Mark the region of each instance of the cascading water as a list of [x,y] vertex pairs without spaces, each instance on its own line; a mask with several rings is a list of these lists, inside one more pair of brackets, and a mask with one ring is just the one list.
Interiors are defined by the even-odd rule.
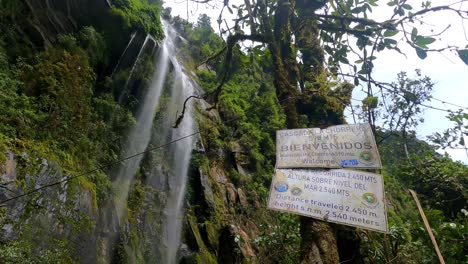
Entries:
[[[135,61],[131,68],[129,75],[126,81],[121,94],[120,95],[118,100],[120,104],[121,102],[122,104],[123,99],[128,91],[127,89],[132,78],[136,67],[139,63],[146,46],[150,40],[154,42],[156,42],[153,37],[150,36],[152,35],[147,35],[138,53]],[[159,94],[165,79],[166,75],[162,75],[162,79],[163,77],[161,86],[157,86],[154,88],[159,88]],[[169,48],[165,40],[162,47],[167,49],[168,48]],[[160,54],[165,57],[160,57],[160,59],[166,59],[167,61],[167,54]],[[167,74],[167,66],[165,69]],[[161,62],[159,59],[157,62]]]
[[127,45],[122,54],[117,62],[116,66],[115,66],[113,71],[112,72],[111,77],[113,77],[113,76],[118,69],[120,65],[122,58],[126,55],[128,50],[134,39],[137,33],[138,32],[133,32]]
[[[177,142],[170,147],[173,157],[170,161],[174,176],[169,179],[169,187],[167,203],[165,209],[166,218],[163,226],[165,249],[165,263],[176,263],[178,249],[180,244],[181,231],[182,221],[184,216],[183,211],[183,204],[187,180],[187,176],[191,155],[191,151],[193,147],[193,138],[191,137]],[[183,73],[183,67],[175,60],[173,61],[174,69],[174,83],[171,92],[171,105],[182,105],[185,99],[194,93],[194,83]],[[186,119],[179,126],[177,130],[171,130],[171,137],[172,141],[194,133],[194,124],[192,116],[189,114]],[[191,105],[188,105],[188,113],[191,113]]]
[[[151,131],[153,120],[155,116],[155,112],[159,102],[164,83],[166,79],[169,68],[169,49],[173,49],[166,37],[158,53],[157,66],[151,84],[143,98],[136,113],[136,123],[129,132],[123,151],[122,157],[128,157],[145,151],[149,143],[151,136]],[[141,154],[126,161],[119,169],[116,175],[116,180],[114,183],[115,189],[117,189],[116,204],[117,219],[120,220],[127,201],[130,185],[134,178],[143,157]],[[143,47],[147,42],[148,38],[146,38]],[[136,58],[138,59],[141,54]]]
[[[164,165],[168,178],[166,187],[161,190],[165,197],[165,204],[154,205],[159,207],[164,214],[158,221],[161,222],[159,234],[153,240],[158,242],[157,254],[163,258],[155,262],[172,264],[177,262],[177,254],[180,244],[182,221],[184,216],[183,207],[188,171],[194,141],[192,137],[187,137],[182,140],[178,140],[194,133],[194,122],[191,113],[192,106],[188,105],[184,119],[177,129],[172,129],[169,119],[174,120],[176,116],[176,110],[180,110],[185,99],[194,93],[195,85],[185,73],[181,64],[177,61],[175,43],[178,36],[175,30],[163,20],[164,33],[166,37],[160,46],[155,64],[156,69],[150,86],[142,97],[136,113],[136,125],[129,131],[126,142],[123,147],[122,157],[128,157],[143,152],[147,149],[151,139],[157,138],[161,144],[177,140],[164,149]],[[114,226],[106,229],[110,230],[111,244],[115,245],[121,229],[126,218],[127,202],[134,178],[141,166],[143,155],[138,155],[124,162],[115,175],[113,184],[116,195],[112,205],[108,206],[106,216],[113,215]],[[155,121],[155,115],[158,111],[163,117],[163,125]],[[165,88],[166,79],[171,80],[172,86]],[[154,173],[148,177],[167,177],[164,175]],[[161,99],[163,91],[168,91],[168,98]],[[135,63],[137,64],[144,46],[142,46]],[[166,102],[160,106],[160,100]],[[151,164],[155,166],[162,166],[159,164]],[[132,72],[136,65],[132,65]]]

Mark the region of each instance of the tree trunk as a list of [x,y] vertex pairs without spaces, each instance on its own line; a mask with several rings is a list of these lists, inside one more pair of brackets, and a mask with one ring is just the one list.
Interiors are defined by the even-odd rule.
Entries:
[[[302,80],[314,83],[316,78],[323,73],[323,52],[319,40],[317,27],[312,14],[318,9],[324,6],[327,1],[321,0],[308,1],[304,0],[278,0],[274,21],[274,26],[270,27],[265,4],[262,0],[259,0],[259,7],[262,14],[263,26],[263,32],[273,40],[267,45],[272,56],[275,79],[275,85],[277,96],[282,106],[287,119],[287,128],[292,129],[300,127],[298,106],[298,102],[302,100],[306,101],[298,88]],[[301,228],[300,233],[302,238],[301,247],[301,263],[313,263],[334,264],[339,262],[339,257],[335,232],[329,223],[301,216]],[[305,62],[301,68],[297,61],[297,47],[292,44],[293,27],[292,22],[296,14],[303,14],[302,31],[293,33],[299,33],[301,37],[300,43],[296,43],[304,56]],[[330,108],[319,104],[315,104],[316,107]],[[327,119],[327,116],[322,116],[321,119]],[[329,124],[329,120],[325,122],[317,122]]]
[[318,264],[339,263],[339,257],[337,249],[337,242],[335,233],[330,224],[325,222],[306,217],[301,216],[301,227],[300,232],[302,240],[300,252],[301,254],[302,264]]

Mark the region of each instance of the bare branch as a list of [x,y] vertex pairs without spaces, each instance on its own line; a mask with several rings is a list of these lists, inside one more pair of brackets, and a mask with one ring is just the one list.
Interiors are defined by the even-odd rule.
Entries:
[[[216,88],[216,89],[202,96],[198,96],[194,95],[190,96],[184,101],[183,108],[180,115],[177,118],[172,128],[177,128],[184,116],[186,109],[188,101],[192,98],[200,99],[204,99],[213,102],[213,107],[216,107],[217,102],[220,94],[224,85],[228,80],[229,68],[231,64],[233,48],[238,41],[249,40],[257,42],[268,43],[269,39],[263,35],[259,34],[243,35],[245,34],[237,34],[233,35],[230,35],[227,40],[227,45],[222,51],[225,49],[227,50],[224,61],[223,71],[223,75],[220,84]],[[220,54],[223,52],[217,52]]]
[[199,99],[203,99],[203,97],[199,96],[198,96],[193,95],[186,98],[183,104],[183,108],[181,113],[177,118],[173,126],[171,127],[176,128],[177,128],[181,122],[185,114],[186,108],[187,110],[187,105],[188,101],[192,98]]
[[438,6],[421,10],[409,15],[409,16],[403,18],[399,20],[397,24],[401,23],[404,21],[408,20],[410,21],[416,17],[431,12],[444,11],[452,11],[456,13],[461,17],[464,18],[468,18],[468,11],[464,11],[453,8],[451,5],[446,5],[442,6]]
[[198,65],[197,64],[196,69],[202,65],[203,65],[209,62],[214,59],[215,59],[223,53],[227,48],[227,46],[224,46],[224,47],[214,54],[210,56]]
[[316,14],[317,18],[322,18],[327,20],[329,19],[345,21],[360,23],[360,24],[370,26],[379,26],[385,29],[393,29],[395,28],[392,22],[393,21],[388,21],[380,22],[370,19],[354,17],[349,17],[332,15],[324,14]]
[[343,32],[351,34],[357,36],[364,36],[362,35],[369,36],[373,36],[371,35],[375,32],[374,31],[369,29],[367,30],[354,30],[346,27],[342,25],[342,27],[335,27],[329,24],[320,24],[319,26],[318,24],[319,29],[324,30],[330,32]]

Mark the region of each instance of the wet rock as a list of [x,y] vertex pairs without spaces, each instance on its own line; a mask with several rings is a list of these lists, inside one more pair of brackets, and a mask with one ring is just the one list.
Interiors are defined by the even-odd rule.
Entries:
[[246,232],[241,229],[238,232],[239,235],[241,239],[239,245],[239,247],[241,251],[243,256],[248,260],[253,261],[255,258],[255,254],[250,243],[250,238],[247,234]]
[[194,150],[193,151],[197,153],[205,153],[206,151],[205,147],[201,138],[199,134],[198,133],[197,138],[195,142]]
[[208,174],[207,176],[203,171],[204,170],[199,170],[200,176],[201,186],[202,184],[205,199],[208,204],[214,209],[215,203],[213,191],[209,180]]
[[217,182],[219,183],[223,183],[223,184],[227,183],[227,178],[225,174],[224,170],[217,166],[213,166],[212,168],[211,166],[209,173],[212,179]]
[[229,204],[228,205],[227,193],[226,189],[223,185],[220,189],[219,187],[219,191],[220,195],[222,198],[224,205],[228,206]]
[[9,241],[14,240],[17,236],[17,232],[16,234],[12,224],[6,224],[4,225],[3,225],[0,231],[0,237],[2,241]]
[[182,243],[180,247],[179,248],[178,255],[179,253],[179,260],[184,259],[191,255],[192,253],[189,248],[187,244]]
[[235,187],[232,183],[228,183],[227,182],[226,187],[227,196],[229,204],[234,205],[236,203],[237,197],[237,192]]
[[16,180],[16,164],[14,161],[14,154],[10,151],[7,153],[8,157],[7,161],[5,163],[5,171],[3,175],[2,176],[1,180],[5,182],[10,182],[14,181],[15,178]]
[[233,153],[236,165],[236,167],[239,173],[243,175],[251,175],[251,173],[249,169],[248,169],[251,164],[249,156],[246,149],[237,142],[231,142],[230,144],[231,152]]
[[150,174],[151,175],[147,175],[147,184],[148,184],[152,187],[159,190],[166,190],[167,186],[167,179],[168,175],[163,171],[161,165],[156,165],[158,166],[154,166]]
[[[21,237],[22,229],[25,225],[29,226],[28,232],[32,234],[39,231],[43,236],[40,244],[36,245],[39,250],[47,247],[55,239],[59,238],[73,241],[77,246],[77,255],[82,255],[86,252],[80,259],[88,263],[94,262],[95,254],[94,232],[95,228],[93,224],[97,217],[95,205],[95,198],[91,183],[84,181],[89,185],[81,184],[80,179],[75,179],[71,181],[66,181],[41,190],[34,195],[24,197],[12,200],[5,204],[6,217],[0,224],[0,242],[4,243]],[[50,185],[65,179],[71,175],[64,176],[60,167],[56,164],[44,159],[37,158],[27,155],[16,155],[9,153],[3,172],[0,177],[0,184],[4,186],[0,190],[0,198],[5,199],[12,198],[32,189]],[[17,185],[18,181],[22,181],[22,185]]]
[[247,198],[244,191],[240,188],[239,189],[238,187],[237,192],[239,199],[239,201],[242,206],[247,207],[248,205]]
[[249,262],[255,262],[255,260],[256,256],[250,243],[250,238],[246,232],[239,227],[234,225],[230,225],[229,229],[233,237],[234,237],[234,241],[237,245],[243,257]]

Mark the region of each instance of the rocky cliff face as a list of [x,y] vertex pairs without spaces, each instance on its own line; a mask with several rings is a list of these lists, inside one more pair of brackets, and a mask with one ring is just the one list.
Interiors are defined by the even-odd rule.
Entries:
[[[44,186],[57,185],[53,188],[45,188],[32,194],[2,204],[3,213],[0,222],[0,243],[8,243],[20,239],[24,242],[17,247],[34,247],[33,251],[46,253],[43,259],[61,257],[60,250],[69,251],[68,255],[82,258],[84,262],[92,260],[96,253],[95,241],[97,237],[93,236],[96,229],[94,223],[98,217],[96,195],[90,183],[82,179],[78,179],[71,181],[62,181],[73,175],[65,175],[59,166],[46,160],[30,157],[25,153],[19,155],[9,152],[8,158],[3,167],[4,171],[0,178],[0,199],[4,201],[11,198],[15,198],[32,190]],[[57,252],[50,251],[56,246]]]
[[[111,1],[106,0],[26,0],[14,3],[19,6],[14,9],[16,13],[10,19],[11,27],[7,33],[8,37],[5,39],[12,45],[17,45],[14,54],[9,54],[13,57],[25,56],[25,53],[31,53],[31,50],[39,50],[50,47],[56,43],[58,35],[73,33],[85,26],[91,25],[101,32],[106,32],[105,37],[112,46],[108,47],[111,55],[110,65],[115,65],[123,51],[130,38],[131,33],[128,28],[123,25],[122,19],[112,14],[111,9]],[[141,46],[146,34],[139,32],[134,44]],[[130,54],[134,60],[137,54]]]
[[[75,177],[77,173],[63,172],[60,166],[42,158],[19,153],[8,152],[0,180],[0,200],[4,201],[39,187],[53,185],[27,196],[10,201],[0,208],[0,244],[14,244],[8,252],[16,256],[39,255],[38,262],[48,263],[60,260],[66,263],[108,263],[121,261],[127,263],[152,263],[161,257],[161,251],[166,249],[161,237],[161,227],[165,212],[158,206],[167,200],[166,192],[172,176],[164,169],[164,165],[153,167],[151,171],[143,169],[140,176],[131,187],[125,220],[116,220],[104,213],[105,202],[99,200],[99,192],[93,182],[86,177],[80,177],[67,181],[68,177]],[[191,162],[184,225],[183,244],[179,251],[181,262],[220,263],[254,262],[257,258],[254,242],[261,234],[259,226],[262,222],[256,223],[248,219],[255,214],[263,214],[257,194],[244,188],[239,179],[251,177],[251,168],[245,149],[237,142],[231,142],[227,148],[214,145],[212,136],[222,126],[219,114],[214,110],[200,114],[199,123],[203,132]],[[140,32],[124,32],[115,26],[119,19],[109,14],[109,1],[75,0],[25,0],[21,15],[17,17],[14,36],[22,43],[28,43],[30,48],[37,50],[54,45],[58,35],[72,33],[87,25],[91,25],[106,33],[105,37],[112,40],[112,61],[109,68],[125,71],[130,69],[139,53],[150,53],[155,51],[155,41],[142,48],[146,35]],[[145,160],[159,160],[149,154]],[[262,219],[263,223],[268,220],[267,216]],[[130,90],[130,94],[137,92]]]
[[260,234],[258,227],[262,222],[253,222],[248,215],[263,207],[255,192],[249,193],[250,199],[248,199],[246,193],[237,183],[233,182],[232,173],[240,173],[240,177],[251,177],[248,172],[249,162],[243,157],[243,151],[237,142],[232,142],[230,150],[214,146],[212,135],[217,133],[218,128],[216,124],[220,124],[221,120],[216,110],[202,111],[199,117],[199,124],[202,135],[199,141],[199,147],[193,155],[187,196],[187,203],[186,224],[184,234],[187,249],[186,254],[181,256],[181,263],[255,263],[257,257],[252,243]]
[[57,35],[71,33],[85,25],[95,25],[104,26],[106,20],[109,16],[109,11],[110,6],[108,2],[104,0],[95,1],[85,0],[69,0],[65,1],[55,0],[27,0],[13,4],[17,6],[14,10],[19,13],[14,15],[11,22],[13,27],[14,34],[10,34],[22,40],[19,43],[25,44],[35,49],[51,46],[57,39]]
[[75,31],[79,26],[92,21],[93,17],[100,14],[105,14],[110,5],[105,1],[71,0],[70,1],[50,0],[43,1],[39,0],[25,0],[25,4],[27,5],[27,15],[25,18],[25,25],[30,35],[32,42],[39,44],[41,40],[45,47],[55,42],[57,35],[69,33]]
[[[24,259],[25,263],[55,263],[61,261],[65,263],[106,263],[110,259],[119,259],[114,248],[106,240],[110,231],[101,223],[106,221],[102,211],[102,201],[97,197],[107,190],[97,190],[93,181],[85,177],[76,177],[80,172],[64,172],[60,165],[30,153],[15,153],[7,151],[4,158],[0,157],[0,201],[5,201],[41,187],[48,187],[0,205],[0,262],[11,260]],[[61,34],[73,34],[85,26],[91,25],[104,35],[109,44],[110,54],[109,63],[104,71],[110,72],[122,56],[118,70],[128,70],[133,64],[140,53],[151,53],[157,49],[153,40],[140,50],[147,34],[136,32],[127,52],[123,52],[133,35],[121,27],[122,21],[110,12],[110,1],[102,0],[26,0],[13,2],[15,13],[8,18],[11,24],[2,39],[6,44],[17,47],[7,50],[13,63],[17,57],[25,57],[53,46]],[[123,245],[132,245],[121,250],[129,256],[138,256],[135,260],[129,259],[130,264],[142,259],[143,252],[155,247],[157,242],[149,240],[159,228],[158,219],[163,217],[159,208],[152,206],[165,199],[164,194],[153,188],[136,184],[133,188],[131,196],[132,202],[128,210],[131,218],[122,224],[124,231],[120,238]],[[102,69],[97,69],[96,74],[101,74]],[[31,261],[30,256],[40,256]]]

